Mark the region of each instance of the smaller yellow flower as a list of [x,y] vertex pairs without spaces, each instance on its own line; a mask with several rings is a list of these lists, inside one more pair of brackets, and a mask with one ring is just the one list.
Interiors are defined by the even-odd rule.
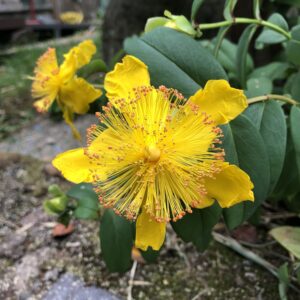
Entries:
[[102,91],[94,88],[94,87],[82,78],[76,77],[76,71],[85,65],[89,63],[96,50],[95,44],[91,40],[87,40],[72,48],[68,53],[64,55],[65,61],[59,66],[57,60],[55,48],[50,48],[38,59],[36,67],[34,71],[35,75],[32,86],[32,93],[33,99],[39,99],[33,103],[38,112],[46,112],[55,100],[63,112],[63,116],[66,122],[71,128],[75,138],[80,139],[80,135],[73,123],[73,117],[74,113],[83,114],[87,112],[89,108],[89,104],[101,96]]

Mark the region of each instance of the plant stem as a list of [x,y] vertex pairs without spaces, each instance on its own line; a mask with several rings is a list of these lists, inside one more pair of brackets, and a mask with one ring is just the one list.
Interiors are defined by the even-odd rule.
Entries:
[[294,105],[295,105],[299,106],[300,104],[299,102],[295,100],[288,97],[282,95],[272,94],[266,94],[268,95],[259,96],[251,98],[247,100],[248,104],[252,104],[254,103],[266,101],[271,99],[275,99],[280,101]]
[[230,26],[234,24],[255,24],[267,27],[281,34],[287,38],[287,39],[291,39],[291,34],[275,24],[264,20],[247,18],[234,18],[231,20],[227,20],[219,22],[213,23],[201,24],[197,27],[201,30],[213,29],[223,27]]

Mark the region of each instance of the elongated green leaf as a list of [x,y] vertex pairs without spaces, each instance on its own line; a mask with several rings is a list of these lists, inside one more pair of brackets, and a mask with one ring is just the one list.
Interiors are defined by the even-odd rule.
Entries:
[[[255,47],[258,49],[262,49],[263,48],[265,44],[273,44],[280,43],[286,40],[287,38],[283,35],[273,30],[266,27],[265,27],[261,33],[257,38],[255,43]],[[274,24],[287,31],[289,30],[288,25],[286,21],[283,16],[278,13],[273,13],[268,19],[269,22]]]
[[266,65],[255,69],[249,76],[251,78],[257,78],[264,77],[270,79],[270,80],[283,79],[287,77],[287,71],[290,67],[289,63],[283,62],[273,62],[271,63]]
[[193,213],[185,215],[182,219],[176,222],[171,222],[172,227],[178,235],[180,237],[186,242],[192,242],[196,246],[199,251],[204,251],[208,246],[211,239],[211,232],[213,227],[219,220],[221,213],[221,209],[216,202],[214,205],[204,209],[194,209]]
[[204,0],[194,0],[192,5],[191,12],[191,20],[194,21],[199,10],[201,6],[204,2]]
[[298,169],[298,174],[300,177],[300,108],[293,106],[291,110],[290,120],[291,132],[292,139],[295,151],[297,167]]
[[287,137],[287,132],[285,116],[281,107],[276,101],[269,101],[264,103],[259,103],[251,105],[246,111],[245,114],[253,123],[259,131],[263,139],[268,155],[270,166],[270,184],[269,193],[271,193],[275,187],[282,171],[285,156]]
[[252,24],[247,27],[244,31],[239,40],[238,45],[236,58],[236,62],[237,74],[240,81],[241,87],[246,88],[247,77],[248,73],[247,66],[247,57],[249,45],[252,38],[257,28],[257,26]]
[[[295,150],[292,139],[290,125],[288,129],[287,140],[285,158],[282,172],[279,179],[274,192],[271,199],[276,201],[285,199],[290,200],[294,200],[293,199],[300,191],[299,183],[300,179],[298,173]],[[288,205],[289,207],[289,202]]]
[[300,48],[300,24],[292,28],[291,33],[292,39],[287,42],[286,52],[287,54],[288,61],[298,66],[300,65],[300,54],[299,56]]
[[224,10],[223,14],[225,19],[228,20],[232,20],[234,18],[234,14],[233,14],[235,6],[236,6],[237,2],[237,0],[226,0],[224,8]]
[[[163,85],[177,89],[187,97],[193,94],[210,79],[216,79],[227,78],[226,73],[216,59],[205,49],[201,45],[201,44],[185,34],[176,31],[169,28],[158,28],[146,34],[140,38],[136,37],[129,38],[125,40],[125,51],[130,54],[134,55],[146,63],[149,68],[152,83],[156,86]],[[180,44],[180,51],[177,49]]]
[[249,175],[254,185],[255,202],[246,201],[236,205],[228,209],[223,210],[226,225],[231,229],[239,225],[250,217],[266,198],[268,193],[270,181],[270,168],[266,148],[259,132],[253,123],[245,116],[241,115],[224,128],[223,129],[224,134],[223,145],[225,152],[225,159],[231,163],[236,164]]
[[278,268],[278,273],[277,271],[279,282],[279,286],[278,284],[279,291],[279,295],[281,300],[288,300],[287,293],[288,286],[289,282],[289,278],[288,263],[286,262]]
[[[228,40],[229,39],[224,38],[221,44],[218,54],[216,58],[224,68],[224,69],[228,71],[232,78],[238,78],[237,74],[236,65],[236,61],[237,45]],[[217,39],[213,39],[212,41],[202,40],[202,45],[207,49],[208,49],[213,55],[216,48]],[[253,61],[250,55],[248,54],[247,53],[246,63],[246,67],[247,73],[252,71],[253,67]]]
[[275,239],[285,248],[293,254],[296,258],[300,259],[300,227],[282,226],[283,227],[278,227],[271,230],[270,233],[274,239]]
[[226,34],[230,28],[230,26],[226,27],[221,27],[218,32],[217,36],[214,42],[215,46],[213,53],[216,58],[218,57],[218,54],[221,46]]
[[133,224],[124,218],[115,214],[113,210],[107,209],[104,213],[101,221],[100,228],[100,239],[101,245],[102,255],[106,264],[108,268],[111,272],[125,272],[130,268],[131,264],[131,248],[132,250],[134,236],[133,231]]

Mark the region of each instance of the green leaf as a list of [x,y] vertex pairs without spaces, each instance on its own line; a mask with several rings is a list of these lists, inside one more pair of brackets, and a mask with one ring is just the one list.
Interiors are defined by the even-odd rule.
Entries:
[[300,180],[298,173],[297,165],[294,145],[292,140],[290,127],[288,129],[285,158],[283,169],[276,187],[274,192],[272,196],[272,200],[279,201],[277,200],[287,199],[290,203],[289,199],[293,200],[292,199],[300,190],[299,184]]
[[237,165],[249,175],[254,185],[254,193],[255,199],[254,203],[249,201],[245,201],[230,208],[223,210],[224,218],[228,228],[232,229],[239,225],[251,216],[267,197],[270,183],[270,169],[267,152],[262,138],[258,130],[255,126],[246,116],[240,115],[239,117],[232,121],[227,125],[222,127],[224,135],[223,144],[225,152],[225,160]]
[[245,114],[253,123],[259,131],[263,139],[268,155],[270,166],[270,183],[269,194],[273,191],[277,183],[283,168],[284,163],[287,139],[287,132],[285,116],[281,107],[276,101],[266,101],[268,102],[254,104],[250,105]]
[[[168,28],[157,28],[139,38],[135,36],[125,40],[125,51],[129,54],[134,55],[146,63],[149,69],[151,77],[151,81],[155,86],[164,85],[177,89],[187,97],[193,95],[200,87],[205,85],[206,81],[210,79],[216,79],[227,78],[226,73],[216,59],[205,49],[201,45],[201,44],[187,35]],[[177,50],[180,44],[180,51]]]
[[[217,59],[224,68],[233,74],[236,79],[237,77],[236,71],[237,73],[236,65],[235,60],[236,62],[237,45],[233,43],[227,39],[223,39],[217,56],[216,57]],[[210,41],[202,41],[202,46],[203,44],[213,55],[218,43],[217,38]],[[246,63],[246,67],[247,73],[253,70],[253,61],[250,55],[248,54],[247,53]]]
[[298,175],[300,176],[300,110],[298,107],[294,106],[293,106],[291,110],[290,118],[291,134],[294,147],[295,151],[297,167],[298,171]]
[[287,77],[287,71],[290,67],[289,63],[283,62],[273,62],[271,63],[261,67],[256,68],[249,76],[251,78],[258,78],[262,77],[270,79],[272,81],[278,79],[283,79]]
[[79,219],[88,220],[95,220],[99,218],[99,215],[97,210],[91,209],[87,207],[82,206],[78,206],[74,211],[74,216]]
[[74,212],[74,216],[81,219],[97,219],[99,215],[99,202],[97,194],[93,191],[92,186],[91,184],[83,183],[75,185],[67,192],[68,196],[73,198],[77,200],[77,207]]
[[253,13],[256,19],[261,19],[260,12],[260,7],[261,1],[259,0],[253,0]]
[[78,71],[78,75],[81,77],[87,78],[92,75],[95,74],[102,72],[107,72],[108,70],[108,69],[105,63],[102,59],[94,59],[88,64],[83,67]]
[[237,0],[226,0],[223,13],[225,19],[228,20],[232,20],[234,18],[234,14],[233,14],[235,6],[236,6],[237,2]]
[[296,74],[292,74],[294,75],[291,82],[290,83],[290,91],[292,98],[300,102],[300,72],[299,70]]
[[[286,40],[287,38],[283,35],[265,26],[263,30],[257,38],[255,43],[255,47],[258,49],[262,49],[263,48],[265,44],[273,44],[280,43]],[[286,21],[283,16],[278,13],[274,13],[268,18],[268,22],[272,23],[287,31],[289,31],[288,25]]]
[[249,71],[247,69],[247,57],[249,45],[252,38],[257,28],[257,26],[252,24],[247,27],[244,31],[239,40],[238,45],[236,57],[236,65],[238,80],[239,78],[242,87],[246,89],[247,76]]
[[259,77],[261,78],[251,78],[247,80],[247,91],[245,91],[246,94],[248,98],[259,96],[271,93],[273,88],[272,82],[269,78],[263,77]]
[[221,46],[224,40],[226,34],[230,28],[230,26],[226,26],[228,27],[222,27],[220,28],[216,37],[214,40],[215,47],[213,53],[216,58],[218,57],[218,54]]
[[291,33],[292,39],[290,39],[287,43],[286,52],[288,61],[298,66],[300,66],[300,54],[299,56],[300,48],[300,24],[292,28]]
[[176,222],[171,222],[172,227],[179,237],[186,242],[192,242],[196,246],[199,251],[204,251],[208,246],[211,239],[211,232],[214,226],[219,220],[222,210],[216,202],[215,204],[207,208],[201,209],[194,209],[193,213],[185,215],[182,219]]
[[300,259],[300,227],[282,226],[281,227],[277,227],[273,229],[270,231],[270,235],[279,243],[290,252],[298,259]]
[[146,33],[151,31],[158,27],[164,26],[164,25],[170,20],[164,17],[151,17],[153,18],[148,18],[146,23],[144,31],[146,32]]
[[199,10],[204,1],[205,0],[194,0],[192,5],[191,12],[191,20],[194,21]]
[[133,231],[133,224],[124,218],[115,214],[113,210],[107,209],[104,213],[101,221],[100,228],[100,238],[102,255],[106,264],[108,268],[111,272],[124,272],[128,270],[131,266],[131,251],[132,249],[134,236]]
[[277,273],[279,281],[279,291],[280,299],[283,300],[288,300],[287,293],[288,286],[289,282],[289,276],[288,263],[286,262],[279,267]]

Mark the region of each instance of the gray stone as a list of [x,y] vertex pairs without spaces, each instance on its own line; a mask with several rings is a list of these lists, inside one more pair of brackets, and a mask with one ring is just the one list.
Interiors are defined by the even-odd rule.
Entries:
[[[44,116],[38,118],[34,124],[23,129],[19,132],[15,134],[13,139],[7,139],[0,143],[0,152],[9,152],[18,153],[24,155],[30,155],[33,157],[44,160],[52,160],[57,154],[70,149],[79,147],[81,144],[73,138],[70,128],[65,122],[56,122]],[[77,118],[74,122],[75,125],[80,132],[84,142],[86,134],[86,130],[92,124],[98,123],[97,118],[93,115],[85,115]],[[22,171],[18,175],[22,177]]]
[[51,288],[48,293],[44,296],[43,300],[119,300],[121,299],[112,294],[100,288],[92,287],[85,287],[83,282],[78,278],[70,274],[64,274]]

